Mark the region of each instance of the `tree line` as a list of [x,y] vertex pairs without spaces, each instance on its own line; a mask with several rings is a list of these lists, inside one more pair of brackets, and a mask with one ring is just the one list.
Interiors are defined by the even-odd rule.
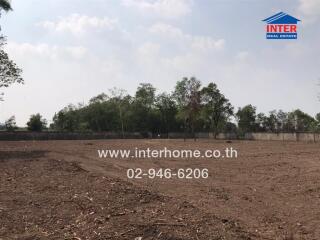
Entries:
[[[210,83],[204,87],[196,77],[185,78],[177,82],[172,93],[157,93],[156,88],[149,83],[141,83],[132,97],[125,90],[114,88],[107,93],[102,93],[94,97],[86,104],[68,105],[54,115],[52,122],[48,128],[50,130],[66,132],[82,132],[86,131],[99,132],[106,131],[117,132],[125,135],[126,132],[138,132],[155,136],[160,135],[165,136],[170,132],[183,132],[190,135],[196,132],[210,132],[216,137],[218,133],[234,133],[241,136],[248,132],[316,132],[320,130],[320,113],[313,117],[298,109],[290,112],[285,112],[281,110],[272,110],[269,114],[257,113],[256,107],[252,105],[247,105],[236,110],[225,96],[218,88],[215,83]],[[31,116],[27,124],[29,131],[41,131],[47,128],[47,122],[39,113]],[[15,119],[12,117],[6,121],[4,128],[11,131],[15,130]]]

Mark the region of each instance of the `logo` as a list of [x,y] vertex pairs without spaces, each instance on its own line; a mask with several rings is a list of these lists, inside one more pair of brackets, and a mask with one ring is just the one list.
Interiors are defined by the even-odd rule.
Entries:
[[283,12],[274,15],[270,17],[263,20],[263,21],[267,23],[266,30],[266,39],[297,39],[297,29],[298,25],[297,24],[300,20],[289,15]]

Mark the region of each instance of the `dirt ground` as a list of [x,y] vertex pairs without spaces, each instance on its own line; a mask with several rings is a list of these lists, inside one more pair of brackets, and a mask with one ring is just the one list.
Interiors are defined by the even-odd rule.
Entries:
[[[320,145],[315,143],[290,142],[236,141],[231,142],[207,140],[192,141],[172,140],[99,140],[87,141],[0,142],[0,239],[79,239],[116,239],[145,240],[158,239],[162,240],[257,239],[315,239],[320,239]],[[165,147],[172,149],[223,149],[230,146],[238,151],[238,159],[209,159],[205,158],[189,159],[99,159],[97,149],[132,149],[136,147],[158,149]],[[146,177],[132,180],[127,178],[127,168],[157,169],[162,168],[178,169],[183,168],[209,168],[209,179],[150,179]]]

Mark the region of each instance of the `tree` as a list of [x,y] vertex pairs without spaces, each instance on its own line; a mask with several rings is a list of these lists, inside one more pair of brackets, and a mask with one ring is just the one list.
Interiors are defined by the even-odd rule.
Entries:
[[241,108],[240,107],[236,114],[236,115],[238,122],[238,127],[241,135],[242,135],[248,132],[254,132],[256,129],[256,107],[255,107],[250,104],[251,105],[246,105],[245,107]]
[[156,132],[158,128],[158,124],[157,119],[155,116],[155,108],[154,106],[156,93],[156,89],[150,84],[146,83],[141,83],[138,87],[133,100],[131,104],[130,111],[130,117],[133,131],[138,131],[144,134],[146,137],[149,136],[149,132]]
[[172,100],[172,96],[166,93],[161,93],[163,94],[158,95],[156,99],[156,107],[159,112],[160,118],[160,124],[161,124],[160,128],[160,132],[165,133],[168,135],[169,132],[177,128],[177,124],[175,116],[176,116],[177,112],[177,107],[173,99]]
[[317,113],[315,118],[320,124],[320,113]]
[[7,121],[6,119],[5,125],[5,129],[8,131],[15,131],[18,127],[17,128],[16,123],[15,116],[11,116]]
[[143,105],[147,107],[147,108],[151,108],[153,106],[155,99],[155,94],[156,90],[151,84],[147,83],[141,83],[138,87],[135,96],[135,100],[139,102]]
[[268,117],[263,113],[259,113],[258,115],[257,113],[256,119],[257,129],[259,132],[263,132],[267,131],[267,123],[268,119],[267,121]]
[[118,108],[117,104],[109,98],[107,100],[100,102],[92,102],[87,106],[82,109],[78,109],[76,113],[80,116],[78,118],[81,126],[87,126],[88,129],[94,131],[120,131],[120,124]]
[[104,93],[102,93],[98,95],[94,97],[93,97],[89,100],[89,104],[100,103],[106,102],[109,98],[109,96]]
[[11,84],[16,83],[23,83],[23,79],[21,78],[21,74],[22,70],[17,67],[15,63],[8,58],[8,54],[3,51],[4,50],[0,49],[0,88],[5,88],[10,86]]
[[292,127],[290,128],[294,131],[301,132],[315,131],[316,129],[317,124],[316,119],[306,113],[305,113],[299,109],[289,113],[288,117]]
[[277,115],[278,129],[283,132],[289,131],[288,130],[288,113],[285,112],[281,110],[280,109],[277,113]]
[[[76,106],[71,104],[64,108],[54,115],[53,120],[52,129],[60,131],[66,131],[70,132],[81,131],[94,131],[98,132],[105,131],[114,131],[116,132],[121,131],[121,122],[120,118],[118,101],[114,98],[110,97],[103,93],[91,99],[90,100],[88,105],[80,105]],[[127,120],[130,112],[130,96],[125,96],[122,100],[121,105],[122,119],[125,129],[127,124]]]
[[277,117],[277,113],[276,110],[272,110],[274,111],[270,111],[268,119],[268,128],[270,132],[277,132],[279,129],[278,130],[279,124]]
[[[1,34],[0,37],[0,88],[4,88],[8,87],[14,83],[22,83],[24,82],[21,76],[22,70],[18,68],[16,64],[11,60],[9,58],[7,53],[2,49],[1,49],[5,43],[5,39]],[[11,10],[11,6],[8,0],[0,0],[0,17],[1,15],[1,10],[3,10],[7,11]],[[2,100],[1,96],[0,100]]]
[[195,127],[197,119],[199,116],[201,105],[201,97],[200,92],[201,82],[194,77],[188,78],[184,77],[182,80],[177,82],[175,88],[173,95],[177,103],[179,112],[178,113],[178,118],[183,119],[184,125],[184,133],[189,125],[192,133],[195,138],[194,130],[195,132]]
[[320,130],[320,113],[317,113],[315,117],[316,121],[317,121],[316,123],[317,127],[316,125],[316,131],[319,132]]
[[123,107],[122,107],[124,100],[125,96],[127,96],[128,95],[126,91],[123,89],[114,88],[109,90],[112,97],[112,99],[111,100],[115,102],[115,103],[118,107],[119,111],[119,114],[121,126],[122,139],[123,138],[125,137],[124,132],[124,120]]
[[42,118],[42,116],[38,113],[39,114],[32,115],[27,123],[28,129],[30,131],[40,132],[44,129],[46,128],[47,122],[46,120]]
[[213,132],[215,140],[218,133],[226,124],[231,115],[233,115],[233,108],[228,99],[222,94],[220,92],[215,83],[209,83],[209,85],[201,90],[201,95],[203,106],[203,114],[206,121],[208,122],[210,130]]
[[183,132],[186,138],[186,131],[189,130],[195,135],[195,131],[212,131],[215,137],[219,131],[237,133],[242,134],[255,131],[270,132],[320,131],[320,113],[314,118],[300,110],[296,110],[289,113],[274,110],[266,114],[262,113],[256,114],[256,107],[249,105],[239,109],[235,115],[238,125],[237,127],[229,118],[233,115],[233,108],[228,99],[222,94],[214,83],[210,83],[201,89],[201,82],[195,78],[184,78],[176,83],[174,94],[162,93],[156,96],[156,89],[150,84],[140,84],[136,92],[134,97],[127,94],[124,90],[115,88],[110,90],[109,94],[102,93],[92,98],[87,105],[70,105],[55,114],[51,127],[56,130],[72,132],[77,131],[106,131],[121,132],[123,137],[125,132],[139,132],[147,136],[151,133],[155,135],[172,132]]
[[4,9],[2,10],[7,11],[12,10],[10,2],[7,0],[0,0],[0,12],[1,14],[1,9]]
[[80,106],[78,109],[75,105],[70,104],[54,115],[52,127],[56,130],[61,131],[65,131],[72,132],[77,131],[81,129],[81,123],[80,119],[81,117],[79,112]]
[[263,113],[261,113],[257,114],[256,119],[256,130],[260,131],[275,132],[280,130],[280,124],[278,118],[277,111],[275,110],[269,112],[269,116],[267,116]]

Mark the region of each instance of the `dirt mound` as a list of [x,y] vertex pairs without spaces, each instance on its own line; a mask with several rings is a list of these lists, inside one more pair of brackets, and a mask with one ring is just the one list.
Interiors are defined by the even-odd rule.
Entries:
[[[204,213],[191,204],[185,201],[181,201],[136,187],[132,184],[116,179],[91,174],[81,169],[78,164],[61,161],[46,159],[39,161],[27,159],[26,154],[17,153],[12,155],[6,153],[9,160],[1,162],[1,168],[3,172],[0,177],[0,219],[1,224],[0,233],[1,239],[119,239],[155,239],[166,240],[199,239],[251,239],[248,233],[242,230],[238,223],[224,219],[220,219],[211,214]],[[28,155],[30,157],[38,157],[36,153]]]

